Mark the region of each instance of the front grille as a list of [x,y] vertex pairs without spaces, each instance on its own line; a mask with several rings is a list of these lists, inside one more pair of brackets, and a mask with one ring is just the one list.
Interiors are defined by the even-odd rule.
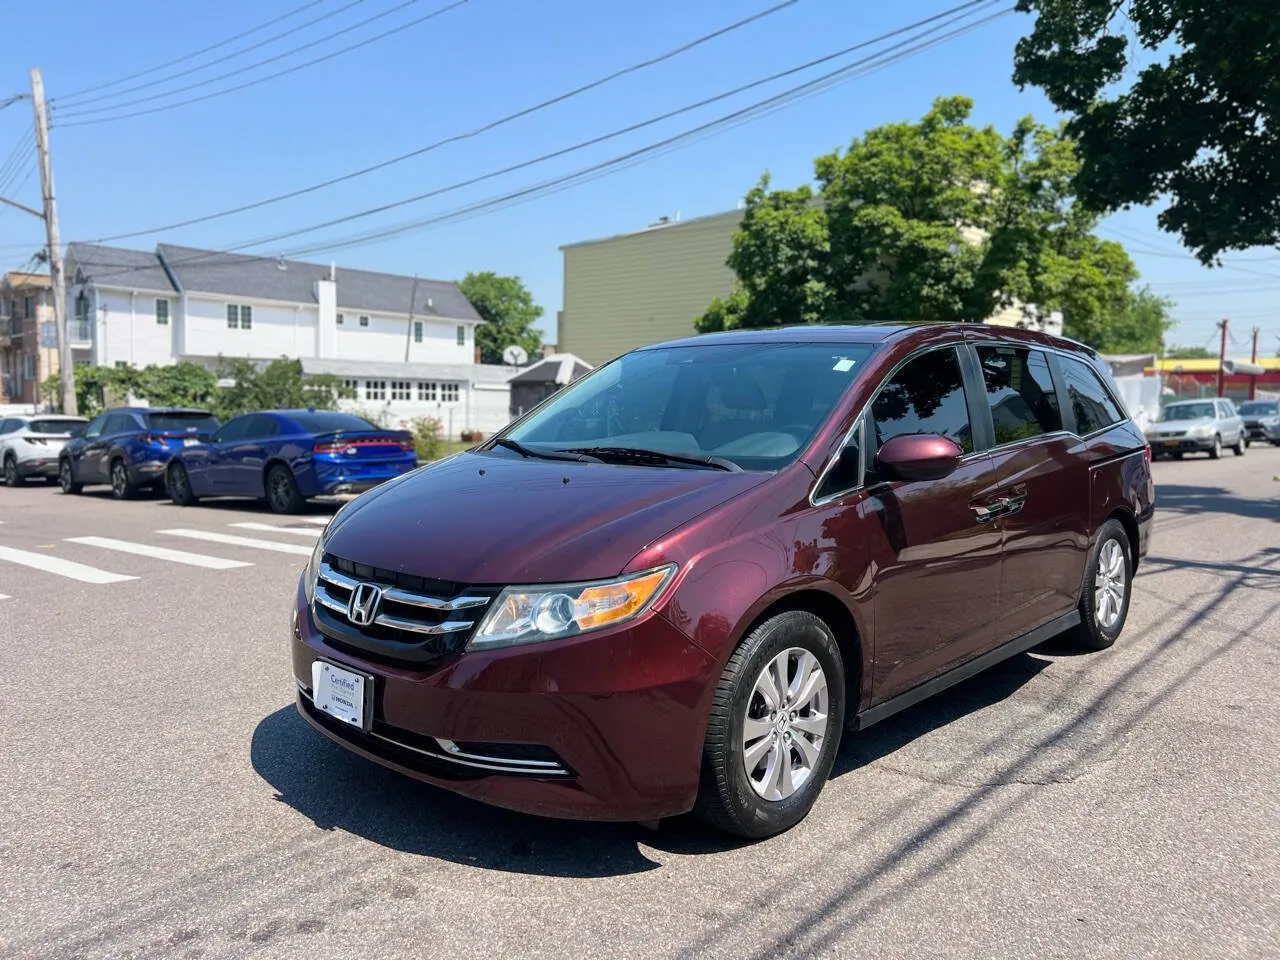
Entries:
[[[314,591],[313,613],[320,631],[337,646],[351,648],[379,659],[428,666],[461,652],[493,597],[489,592],[465,590],[460,584],[436,581],[361,564],[326,554],[320,565]],[[352,594],[363,586],[365,603],[355,610],[357,617],[353,619]],[[369,602],[369,587],[374,587],[381,596]]]

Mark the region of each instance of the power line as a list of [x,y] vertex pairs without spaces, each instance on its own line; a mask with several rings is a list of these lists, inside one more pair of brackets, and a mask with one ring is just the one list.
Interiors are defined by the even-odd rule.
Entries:
[[[58,123],[62,127],[74,127],[112,122],[169,110],[222,96],[258,85],[299,71],[371,44],[435,18],[467,4],[471,0],[454,0],[422,16],[374,36],[277,72],[240,84],[177,102],[112,116]],[[66,114],[67,118],[78,117],[119,108],[128,104],[118,104],[113,106]],[[407,0],[389,12],[394,12],[419,0]],[[313,46],[314,42],[289,52],[294,54],[307,46]]]
[[[208,69],[220,63],[237,58],[283,38],[290,36],[342,13],[365,1],[351,0],[347,4],[297,26],[259,41],[247,47],[202,64],[198,64],[178,72],[121,90],[80,100],[70,105],[76,109],[97,102],[112,99],[167,83],[172,80]],[[174,94],[255,68],[272,61],[268,60],[242,67],[237,71],[204,81],[200,84],[175,89],[148,99],[153,99]],[[97,109],[106,110],[124,107],[134,103],[146,102],[144,100],[137,100]],[[68,97],[61,97],[50,100],[51,105],[65,103]],[[306,48],[305,47],[284,53],[282,57]],[[348,29],[353,29],[371,21],[367,20]]]
[[[559,190],[612,173],[683,144],[772,113],[794,101],[906,59],[1013,12],[1012,6],[933,38],[924,39],[966,18],[974,7],[990,6],[999,0],[971,0],[959,7],[790,69],[649,120],[514,165],[425,193],[317,224],[174,261],[174,267],[196,262],[209,262],[227,254],[338,225],[446,193],[597,144],[788,75],[914,29],[961,10],[961,14],[865,58],[680,133],[586,168],[431,218],[332,243],[300,248],[301,251],[331,249],[357,245],[379,238],[470,215]],[[130,273],[143,268],[129,267],[99,275],[104,278]],[[223,261],[236,263],[241,257]]]
[[78,97],[124,83],[190,60],[244,38],[292,17],[329,0],[308,0],[310,1],[281,15],[240,33],[189,54],[186,54],[175,59],[120,78],[66,94],[60,99],[64,100]]
[[369,174],[426,154],[447,145],[476,137],[600,87],[622,77],[648,68],[677,57],[702,45],[795,5],[799,0],[784,1],[657,55],[612,72],[602,77],[468,131],[452,135],[411,151],[342,175],[285,193],[214,213],[169,224],[106,237],[94,242],[106,243],[180,228],[227,217],[298,197]]
[[34,132],[28,129],[15,146],[4,162],[0,164],[0,194],[6,192],[13,181],[21,172],[23,168],[23,161],[34,155]]

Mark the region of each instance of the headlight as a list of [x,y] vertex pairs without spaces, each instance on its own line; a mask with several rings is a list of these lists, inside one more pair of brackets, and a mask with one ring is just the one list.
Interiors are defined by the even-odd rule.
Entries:
[[314,599],[314,592],[319,566],[325,552],[330,527],[333,525],[331,520],[329,525],[325,527],[317,541],[305,571],[304,582],[304,591],[308,604],[312,603]]
[[1195,437],[1207,437],[1213,435],[1214,429],[1212,425],[1203,425],[1191,428],[1188,432],[1188,436]]
[[625,622],[638,616],[649,608],[672,578],[676,568],[674,564],[612,580],[572,584],[508,587],[499,595],[468,644],[468,650],[489,649],[538,642],[576,635]]

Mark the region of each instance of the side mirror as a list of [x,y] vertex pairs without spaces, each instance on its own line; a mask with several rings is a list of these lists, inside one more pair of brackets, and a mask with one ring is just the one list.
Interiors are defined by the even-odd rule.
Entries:
[[964,451],[953,441],[940,435],[919,434],[915,435],[900,435],[889,440],[880,448],[876,456],[877,472],[887,477],[904,481],[927,481],[943,479],[955,471]]

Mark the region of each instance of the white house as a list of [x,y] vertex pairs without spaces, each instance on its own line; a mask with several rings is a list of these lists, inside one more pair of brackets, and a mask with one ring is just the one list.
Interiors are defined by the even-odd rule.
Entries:
[[508,369],[476,364],[475,329],[483,321],[455,283],[161,244],[152,253],[72,242],[65,262],[72,327],[92,344],[92,362],[101,365],[132,366],[163,365],[185,360],[215,368],[219,357],[243,357],[260,362],[283,357],[300,359],[306,372],[338,374],[357,392],[351,406],[401,419],[430,414],[440,418],[452,435],[471,428],[489,433],[509,421]]

